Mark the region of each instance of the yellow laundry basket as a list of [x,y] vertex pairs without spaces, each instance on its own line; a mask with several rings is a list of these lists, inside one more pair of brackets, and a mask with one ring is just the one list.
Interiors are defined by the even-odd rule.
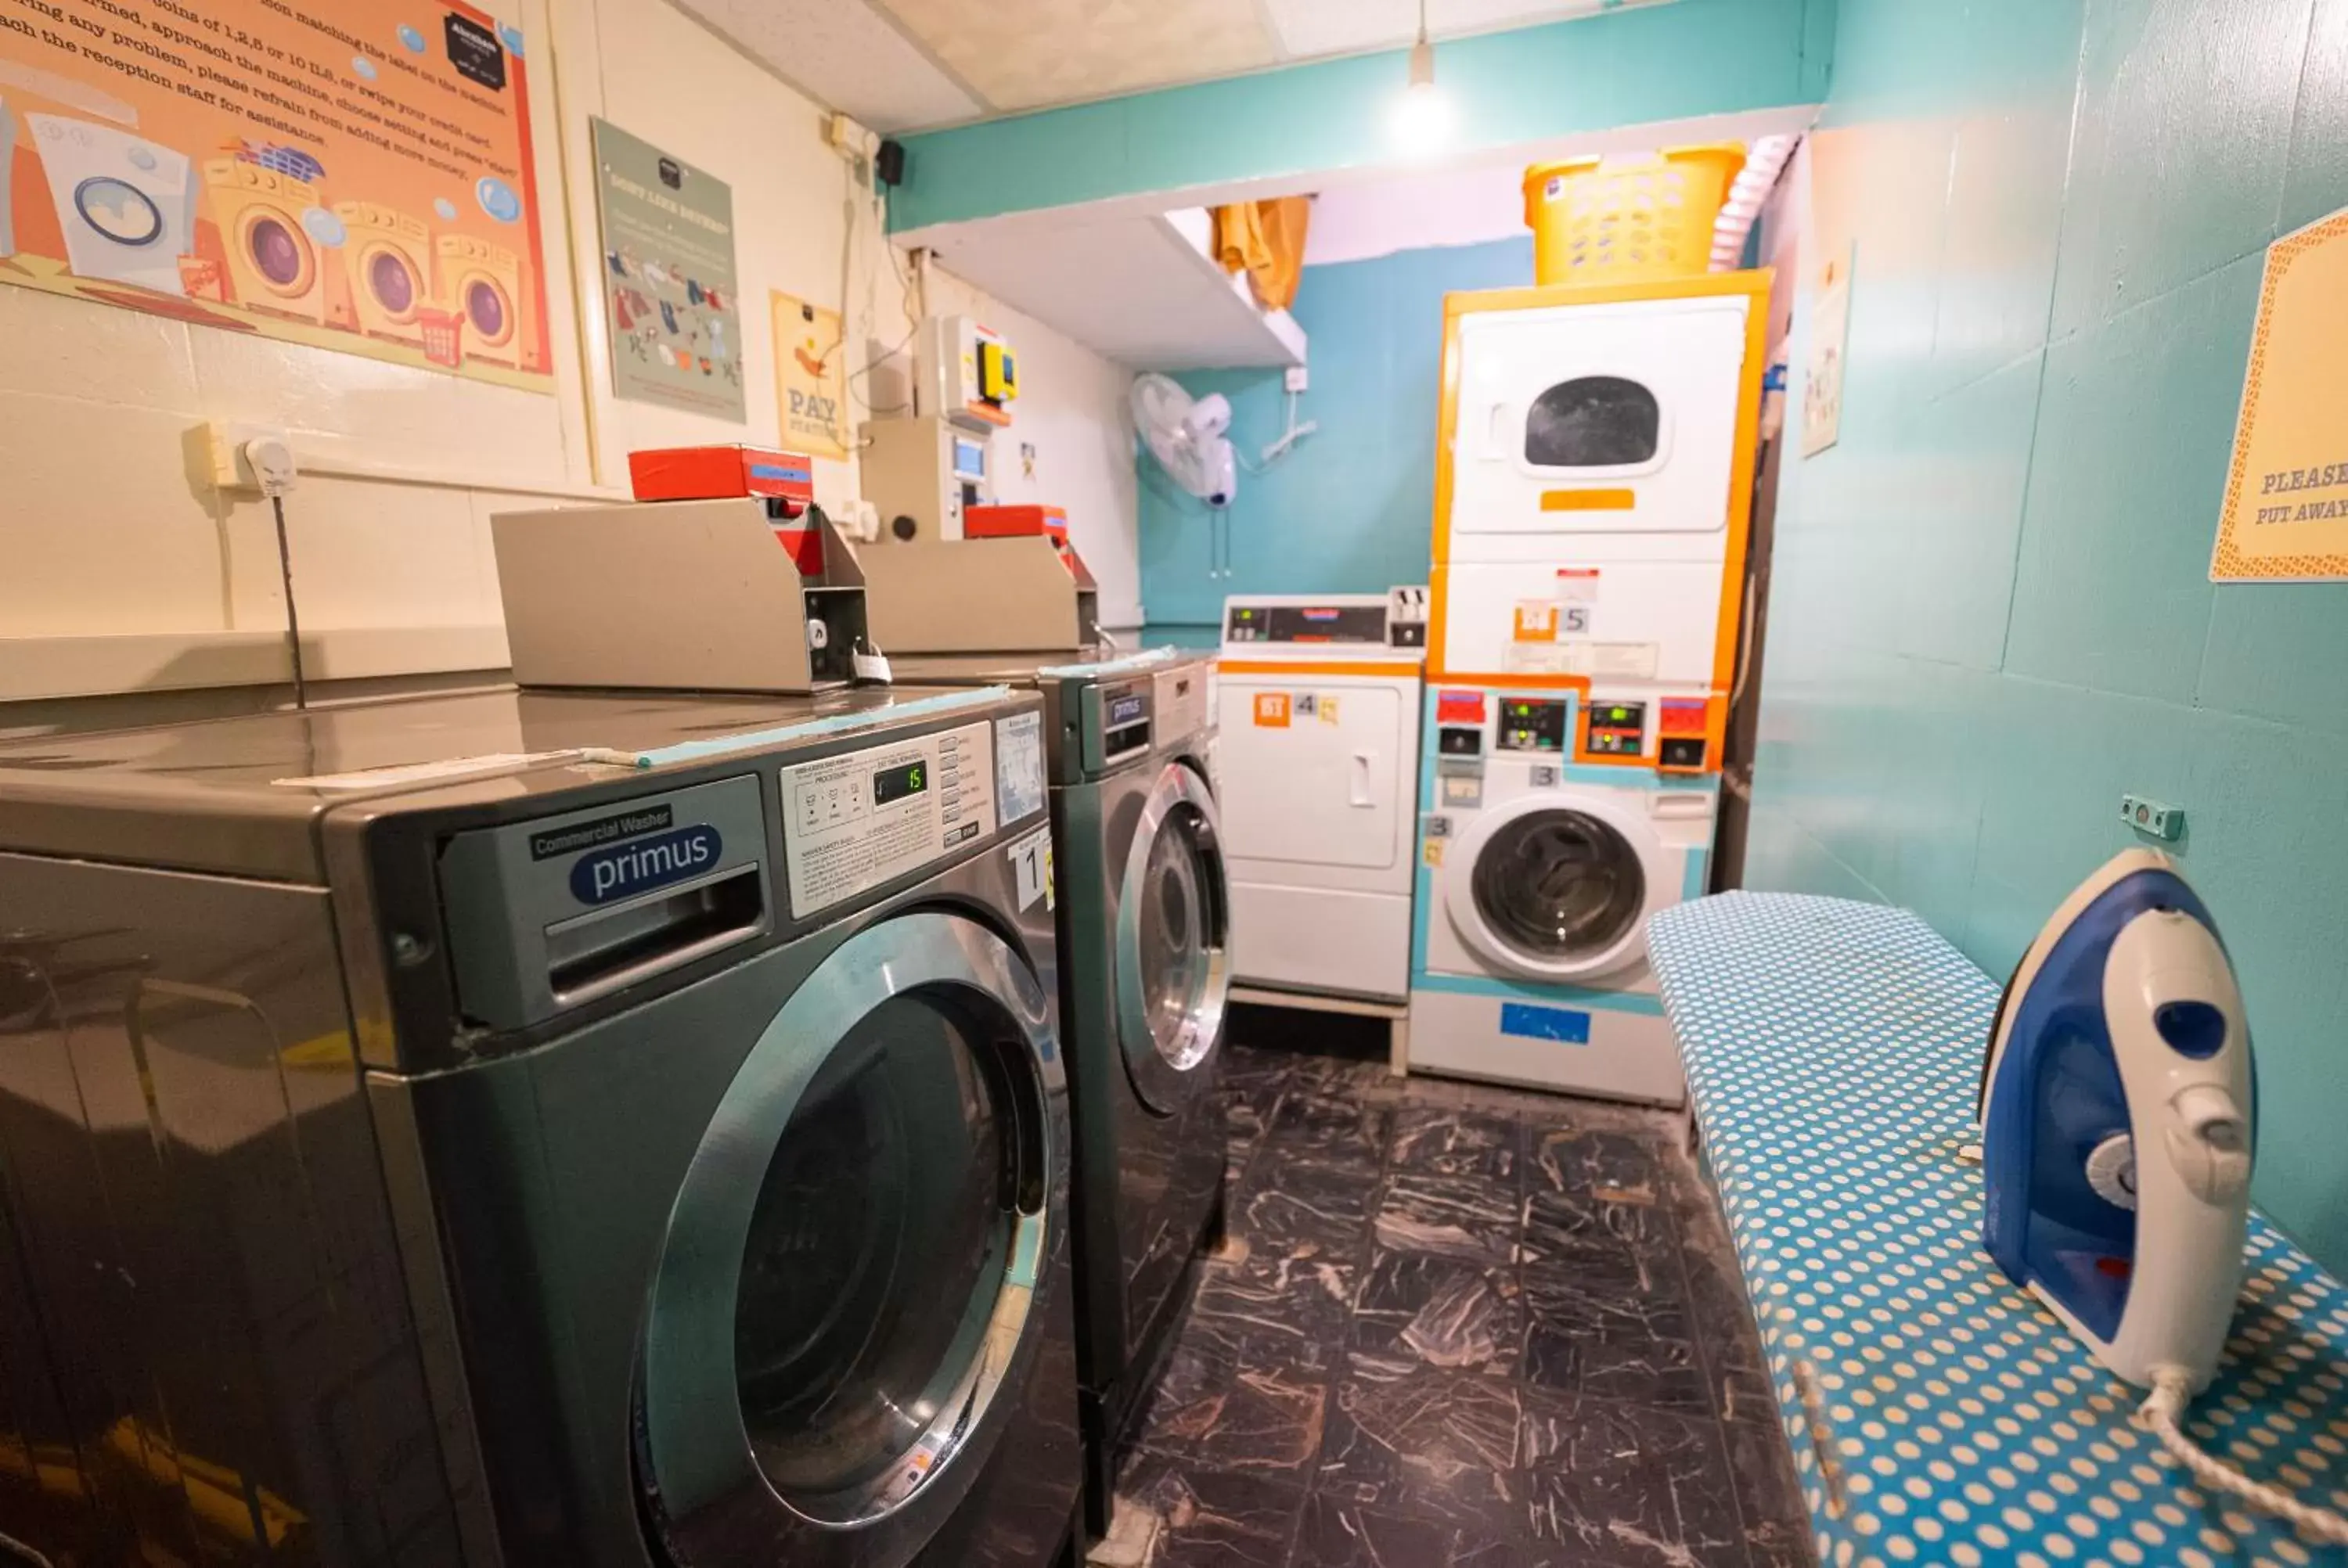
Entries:
[[1667,149],[1656,157],[1630,162],[1590,157],[1533,165],[1523,177],[1526,219],[1535,236],[1536,282],[1540,285],[1645,282],[1700,275],[1708,270],[1715,222],[1746,158],[1742,145],[1728,144]]

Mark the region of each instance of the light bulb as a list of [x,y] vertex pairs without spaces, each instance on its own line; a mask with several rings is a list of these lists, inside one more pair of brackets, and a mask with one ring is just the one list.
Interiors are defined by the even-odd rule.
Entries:
[[1451,105],[1436,84],[1432,44],[1422,36],[1410,52],[1408,84],[1394,112],[1393,131],[1397,146],[1409,157],[1430,157],[1447,142],[1451,128]]

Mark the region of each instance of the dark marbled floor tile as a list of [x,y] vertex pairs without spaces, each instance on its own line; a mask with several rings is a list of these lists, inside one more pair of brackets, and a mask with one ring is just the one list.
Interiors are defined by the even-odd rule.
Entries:
[[1359,1276],[1358,1247],[1333,1256],[1306,1240],[1289,1252],[1252,1252],[1232,1260],[1211,1262],[1202,1267],[1184,1335],[1187,1338],[1222,1345],[1235,1357],[1242,1346],[1255,1361],[1327,1371],[1342,1341]]
[[1220,1091],[1226,1143],[1226,1179],[1234,1185],[1241,1179],[1249,1161],[1259,1147],[1283,1092],[1280,1079],[1266,1082],[1239,1086],[1226,1085]]
[[1568,1266],[1628,1272],[1624,1288],[1652,1290],[1657,1277],[1676,1278],[1678,1243],[1667,1210],[1644,1197],[1621,1188],[1603,1197],[1589,1192],[1557,1192],[1536,1186],[1524,1204],[1522,1256],[1526,1264]]
[[1347,1342],[1352,1349],[1389,1360],[1413,1360],[1433,1368],[1478,1371],[1504,1377],[1513,1375],[1524,1329],[1516,1273],[1426,1253],[1399,1252],[1379,1247],[1374,1251],[1356,1295]]
[[1155,1512],[1162,1522],[1150,1568],[1283,1568],[1290,1553],[1306,1494],[1293,1479],[1226,1470],[1146,1454],[1138,1459],[1118,1489],[1122,1497]]
[[1356,1093],[1316,1088],[1292,1090],[1283,1096],[1270,1121],[1264,1138],[1265,1146],[1286,1153],[1375,1165],[1382,1164],[1395,1110],[1389,1105],[1369,1102]]
[[1310,1256],[1323,1259],[1356,1256],[1367,1237],[1382,1178],[1378,1168],[1349,1160],[1331,1161],[1268,1145],[1251,1162],[1245,1179],[1231,1200],[1226,1228],[1251,1257]]
[[1724,1433],[1753,1568],[1773,1568],[1797,1563],[1807,1568],[1813,1563],[1812,1525],[1795,1468],[1792,1451],[1779,1422],[1772,1419],[1725,1421]]
[[1334,1385],[1318,1478],[1317,1493],[1339,1501],[1406,1517],[1443,1520],[1492,1534],[1509,1531],[1523,1513],[1525,1499],[1516,1468],[1522,1411],[1520,1389],[1506,1379],[1427,1368],[1416,1361],[1355,1355]]
[[1532,1131],[1526,1180],[1533,1193],[1578,1194],[1653,1204],[1660,1197],[1658,1167],[1663,1152],[1656,1138],[1632,1132],[1567,1126]]
[[1219,1083],[1227,1090],[1244,1090],[1280,1085],[1316,1060],[1292,1051],[1228,1041],[1220,1056]]
[[1529,1266],[1522,1275],[1526,1325],[1522,1374],[1528,1382],[1550,1390],[1622,1399],[1664,1409],[1710,1414],[1712,1391],[1685,1301],[1675,1282],[1643,1292],[1624,1288],[1620,1275],[1596,1272],[1569,1261],[1566,1265]]
[[1558,1564],[1653,1565],[1656,1568],[1748,1568],[1746,1547],[1732,1477],[1717,1423],[1611,1401],[1526,1392],[1521,1440],[1522,1484],[1527,1491],[1526,1532],[1536,1563],[1551,1548]]
[[1441,1176],[1406,1171],[1390,1174],[1374,1229],[1379,1245],[1391,1250],[1431,1254],[1486,1267],[1507,1267],[1517,1261],[1524,1218],[1512,1191],[1478,1178]]
[[1307,1505],[1290,1568],[1446,1568],[1451,1558],[1457,1530],[1448,1523],[1378,1512],[1331,1496],[1316,1493]]
[[1389,1162],[1394,1170],[1482,1180],[1502,1189],[1514,1190],[1524,1155],[1525,1130],[1515,1118],[1460,1108],[1406,1103],[1396,1116]]

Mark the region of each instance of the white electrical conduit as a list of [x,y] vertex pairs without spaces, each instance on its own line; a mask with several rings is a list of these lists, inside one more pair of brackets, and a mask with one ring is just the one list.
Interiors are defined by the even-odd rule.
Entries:
[[1732,185],[1723,210],[1715,221],[1710,263],[1713,271],[1734,271],[1741,261],[1746,240],[1779,176],[1798,144],[1798,137],[1789,134],[1760,138],[1750,146],[1746,163]]

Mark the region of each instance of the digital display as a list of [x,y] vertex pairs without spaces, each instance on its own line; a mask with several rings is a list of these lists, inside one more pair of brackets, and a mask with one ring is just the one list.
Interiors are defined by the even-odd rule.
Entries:
[[1148,702],[1143,694],[1137,692],[1112,696],[1107,700],[1107,728],[1116,729],[1142,721],[1147,715]]
[[1498,749],[1516,752],[1563,752],[1566,735],[1565,703],[1560,701],[1504,699],[1499,704],[1498,731],[1496,743]]
[[960,477],[982,479],[985,477],[986,447],[982,444],[956,438],[954,442],[953,462],[955,474]]
[[927,788],[928,779],[925,762],[917,761],[877,773],[873,780],[873,798],[876,805],[885,805],[922,792]]

